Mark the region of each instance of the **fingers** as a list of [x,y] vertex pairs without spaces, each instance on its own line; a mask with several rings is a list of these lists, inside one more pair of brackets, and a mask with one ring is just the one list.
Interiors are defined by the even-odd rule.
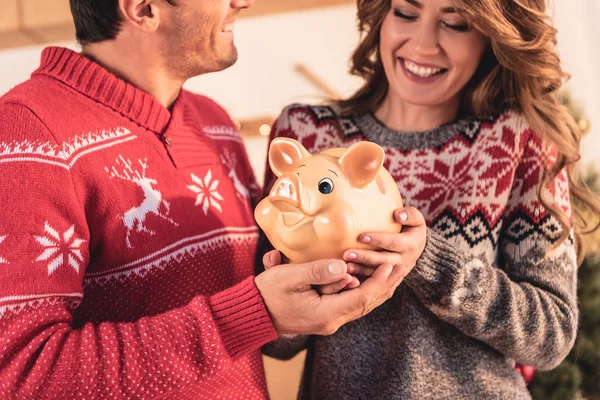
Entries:
[[360,281],[355,277],[348,274],[338,282],[332,284],[319,286],[315,286],[315,288],[319,294],[324,295],[334,294],[338,293],[342,290],[349,290],[354,289],[360,286]]
[[[383,249],[394,252],[402,252],[406,250],[406,244],[403,238],[403,233],[375,232],[371,232],[369,233],[364,233],[359,236],[358,241],[365,244],[369,244],[375,247]],[[357,253],[356,251],[352,250],[352,252]]]
[[353,278],[350,274],[346,274],[342,279],[338,281],[331,284],[316,286],[315,289],[322,295],[334,294],[339,292],[353,282],[357,278]]
[[292,287],[304,287],[307,285],[323,285],[335,283],[343,278],[347,272],[347,267],[345,262],[341,260],[333,260],[320,260],[313,262],[301,264],[292,264],[282,265],[281,278],[286,280]]
[[355,275],[367,276],[371,276],[376,268],[383,264],[390,264],[394,265],[402,261],[402,255],[396,252],[368,250],[364,249],[354,249],[344,252],[343,259],[351,264],[348,267],[348,273]]
[[280,252],[276,250],[272,250],[267,253],[263,256],[263,263],[265,270],[266,270],[273,267],[274,266],[281,264],[282,260],[281,254]]
[[[345,260],[347,263],[347,272],[352,275],[359,276],[368,277],[372,275],[375,270],[375,268],[382,264],[372,265],[374,266],[368,265],[360,264],[356,262],[348,262],[349,260]],[[349,257],[355,260],[358,260],[358,258]]]
[[358,288],[356,287],[360,286],[360,281],[354,276],[353,275],[352,280],[344,289],[348,289],[347,290]]
[[[344,291],[336,295],[322,297],[322,306],[329,310],[329,315],[333,316],[336,321],[330,325],[338,327],[348,322],[364,316],[378,306],[391,297],[403,278],[408,273],[408,269],[398,266],[394,266],[385,264],[376,269],[373,275],[353,290]],[[330,329],[334,332],[337,329]]]
[[[359,243],[367,244],[382,249],[387,250],[391,252],[402,253],[413,250],[415,247],[414,238],[410,237],[409,233],[413,234],[417,231],[426,230],[426,222],[421,212],[414,207],[408,207],[394,211],[394,217],[397,222],[403,225],[404,229],[400,233],[390,232],[370,232],[361,234],[358,239]],[[354,260],[345,258],[346,261],[356,261]],[[356,252],[352,248],[351,252]]]
[[391,273],[388,278],[388,282],[390,282],[393,286],[393,292],[398,287],[407,275],[412,271],[413,267],[405,265],[395,265]]
[[[376,269],[373,275],[361,284],[354,280],[338,293],[328,295],[318,296],[318,306],[311,310],[309,320],[315,322],[315,326],[311,329],[311,333],[322,335],[330,335],[336,332],[342,325],[365,315],[391,297],[409,269],[400,268],[385,264]],[[346,290],[354,286],[354,290]],[[305,329],[298,332],[306,333]],[[291,331],[298,333],[295,329]]]
[[408,207],[401,209],[394,211],[394,215],[395,221],[405,226],[410,226],[414,227],[426,224],[423,214],[419,210],[414,207]]

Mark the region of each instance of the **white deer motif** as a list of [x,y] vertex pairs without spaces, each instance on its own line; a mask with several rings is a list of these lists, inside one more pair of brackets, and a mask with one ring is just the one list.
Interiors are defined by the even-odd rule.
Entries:
[[224,165],[228,167],[230,171],[228,177],[232,179],[236,190],[238,198],[243,201],[247,200],[250,196],[250,192],[248,188],[242,183],[238,177],[236,172],[237,160],[237,155],[234,153],[230,153],[226,148],[224,152],[221,156],[221,160]]
[[[132,162],[123,158],[121,155],[115,163],[124,170],[120,174],[114,166],[110,170],[105,166],[105,170],[110,174],[110,178],[119,178],[124,180],[133,182],[142,189],[144,196],[142,203],[138,207],[133,207],[129,210],[121,217],[127,230],[126,239],[127,247],[132,248],[130,240],[130,235],[134,227],[137,232],[145,232],[151,235],[155,235],[155,232],[147,228],[144,223],[148,214],[154,214],[171,223],[175,226],[180,226],[175,221],[168,216],[170,209],[170,203],[162,198],[162,193],[152,186],[157,184],[157,180],[146,177],[147,159],[137,160],[142,168],[142,172],[132,169]],[[164,205],[166,212],[160,212],[161,205]]]

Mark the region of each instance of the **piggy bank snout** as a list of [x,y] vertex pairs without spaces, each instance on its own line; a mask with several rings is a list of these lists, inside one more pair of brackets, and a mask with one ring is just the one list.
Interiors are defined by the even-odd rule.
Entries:
[[291,206],[299,209],[301,204],[300,187],[298,176],[291,174],[281,177],[276,181],[269,195],[270,201],[279,208],[287,208]]

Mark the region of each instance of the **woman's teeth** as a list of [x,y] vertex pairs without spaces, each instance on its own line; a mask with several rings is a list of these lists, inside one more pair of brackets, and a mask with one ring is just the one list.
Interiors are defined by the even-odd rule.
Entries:
[[440,72],[443,68],[439,68],[423,67],[418,65],[410,61],[405,59],[404,64],[407,70],[416,75],[422,77],[429,77],[434,75]]
[[232,23],[230,24],[226,24],[223,29],[222,32],[232,32],[234,27],[234,24]]

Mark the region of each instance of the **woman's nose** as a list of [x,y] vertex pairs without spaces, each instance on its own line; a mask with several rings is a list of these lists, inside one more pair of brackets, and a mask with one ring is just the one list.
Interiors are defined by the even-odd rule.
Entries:
[[415,50],[417,54],[424,56],[430,56],[438,54],[440,52],[440,48],[438,38],[438,33],[437,28],[431,24],[422,24],[419,28],[414,39],[416,43]]

